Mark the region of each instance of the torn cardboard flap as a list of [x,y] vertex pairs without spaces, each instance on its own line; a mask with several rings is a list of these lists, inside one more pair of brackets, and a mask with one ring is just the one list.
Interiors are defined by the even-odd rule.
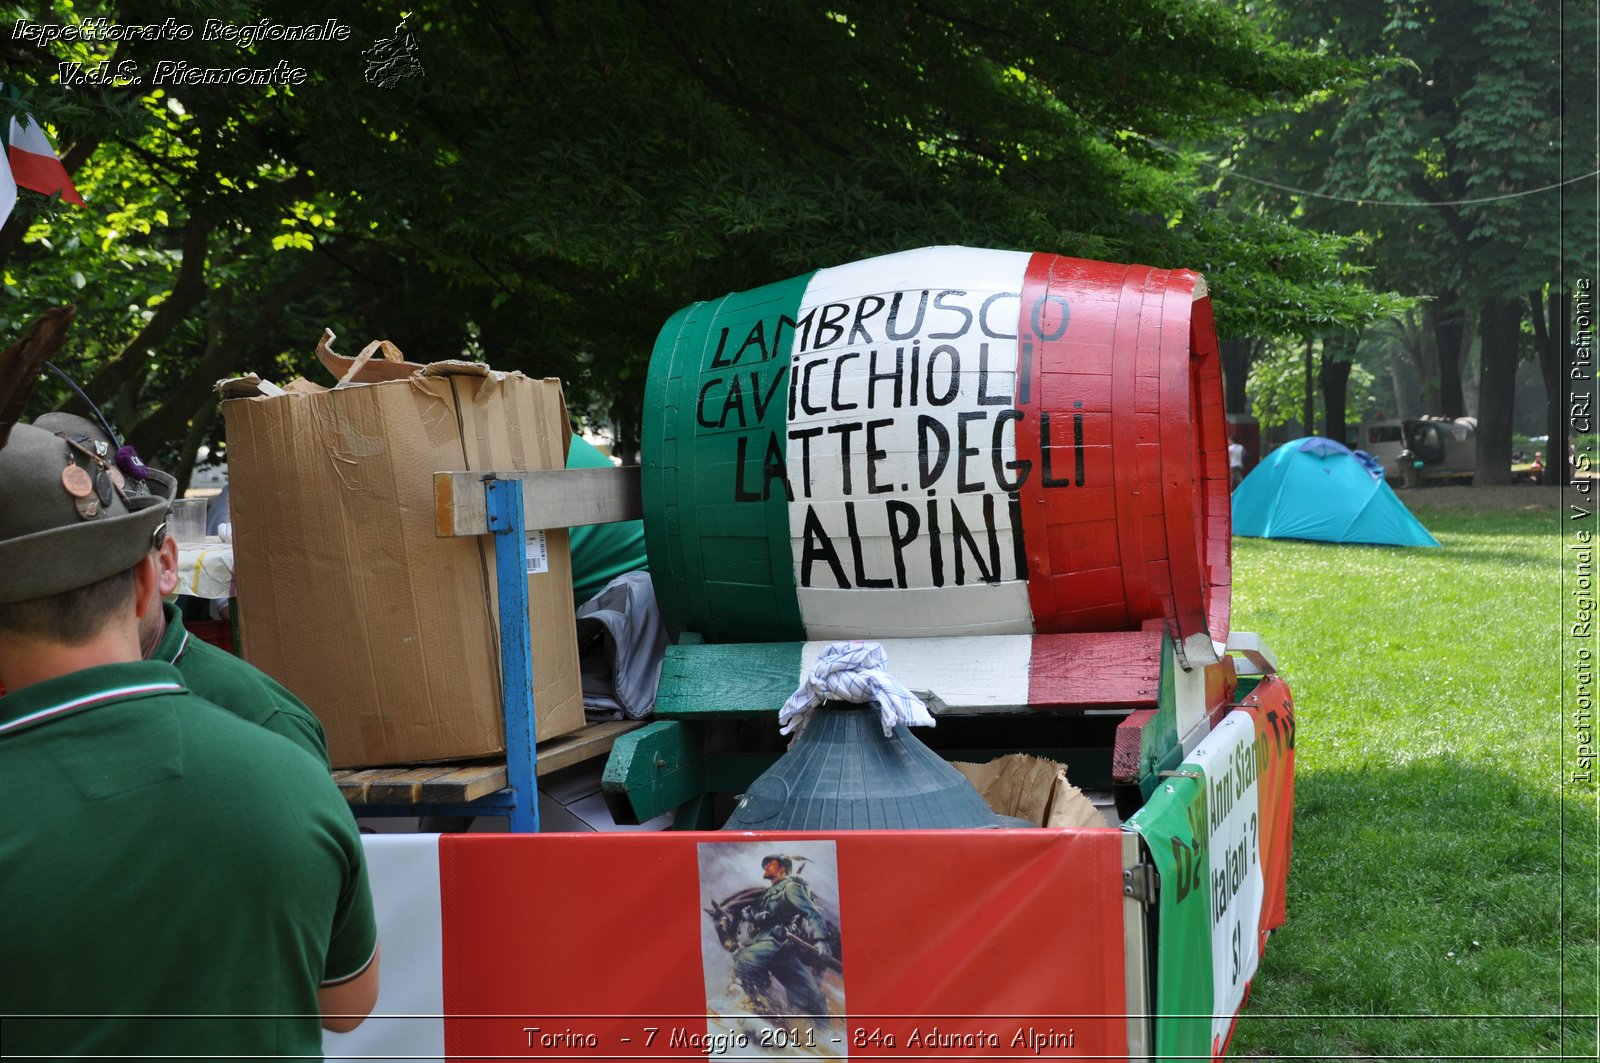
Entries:
[[504,372],[493,370],[483,363],[462,360],[448,359],[429,363],[420,370],[424,376],[484,376],[500,379],[506,376]]
[[391,372],[399,366],[408,367],[404,375],[370,379],[360,379],[329,387],[298,377],[281,387],[253,373],[217,381],[213,389],[223,398],[275,397],[285,393],[314,394],[339,389],[418,378],[479,377],[498,383],[511,378],[524,378],[521,372],[495,370],[482,363],[453,359],[447,359],[425,364],[382,362]]
[[214,388],[223,399],[263,396],[274,397],[283,394],[285,389],[262,379],[254,373],[235,378],[230,378],[217,381]]
[[995,813],[1021,818],[1042,827],[1106,827],[1107,820],[1082,791],[1067,781],[1065,766],[1049,759],[1017,753],[982,764],[952,762],[984,797]]
[[423,367],[419,364],[407,362],[398,346],[385,339],[371,342],[354,358],[337,354],[332,347],[337,337],[331,329],[325,328],[314,349],[318,359],[334,379],[344,386],[354,383],[372,383],[405,379]]

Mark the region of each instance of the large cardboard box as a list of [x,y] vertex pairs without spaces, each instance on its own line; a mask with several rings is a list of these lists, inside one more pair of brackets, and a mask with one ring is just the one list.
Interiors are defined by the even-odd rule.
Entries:
[[[570,433],[559,382],[443,362],[406,379],[325,389],[301,383],[286,394],[224,400],[238,598],[244,656],[302,698],[323,722],[334,767],[408,764],[496,754],[504,750],[493,538],[439,538],[435,532],[434,471],[561,469]],[[566,530],[530,536],[528,574],[537,740],[570,732],[584,726]]]

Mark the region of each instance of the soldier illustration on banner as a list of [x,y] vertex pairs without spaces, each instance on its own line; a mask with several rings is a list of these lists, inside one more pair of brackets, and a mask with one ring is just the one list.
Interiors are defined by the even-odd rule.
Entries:
[[833,841],[810,841],[794,852],[781,851],[769,843],[704,843],[699,846],[700,878],[703,911],[702,948],[711,1054],[737,1054],[743,1057],[809,1055],[843,1057],[846,1043],[836,1028],[844,1014],[844,967],[839,926],[837,860]]

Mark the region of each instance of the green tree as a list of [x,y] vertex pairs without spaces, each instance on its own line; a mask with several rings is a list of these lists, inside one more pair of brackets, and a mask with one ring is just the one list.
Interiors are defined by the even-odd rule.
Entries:
[[[1196,158],[1164,146],[1224,137],[1253,114],[1339,83],[1355,65],[1282,44],[1225,6],[1145,0],[1119,5],[951,0],[899,8],[848,4],[827,10],[797,0],[552,2],[515,10],[488,1],[425,5],[406,20],[423,73],[385,87],[365,82],[363,50],[397,35],[391,18],[348,0],[318,5],[286,0],[270,16],[285,24],[341,21],[350,38],[316,44],[215,39],[37,44],[13,34],[0,41],[28,108],[56,129],[91,207],[84,212],[31,204],[0,235],[14,322],[68,298],[82,303],[73,367],[141,447],[182,450],[215,433],[208,390],[214,378],[245,370],[310,375],[310,348],[326,324],[354,343],[384,335],[417,360],[480,354],[497,367],[563,377],[575,411],[612,422],[628,450],[635,443],[646,363],[656,330],[678,305],[869,255],[939,242],[1008,247],[1199,269],[1208,274],[1224,335],[1269,335],[1364,322],[1384,310],[1344,255],[1344,242],[1262,214],[1223,208],[1197,192]],[[289,85],[155,84],[159,65],[304,69],[304,81]],[[98,15],[128,21],[136,4],[77,0],[69,6],[13,6],[13,16],[57,23]],[[60,63],[105,61],[143,80],[64,86]],[[201,23],[188,4],[136,5],[139,22]],[[231,0],[206,16],[243,25],[260,17],[250,5]]]
[[[1281,340],[1265,345],[1262,353],[1250,364],[1247,388],[1251,397],[1251,410],[1264,430],[1298,422],[1306,435],[1318,434],[1344,443],[1349,423],[1357,423],[1372,405],[1373,374],[1367,366],[1356,359],[1354,336],[1332,335],[1319,341]],[[1331,376],[1337,379],[1337,385],[1307,387],[1308,377],[1321,385]],[[1328,405],[1330,394],[1336,404]]]
[[[1513,378],[1522,347],[1521,321],[1532,300],[1557,319],[1579,273],[1596,223],[1592,175],[1597,166],[1593,141],[1595,7],[1561,0],[1514,4],[1498,0],[1326,5],[1284,0],[1263,9],[1264,21],[1287,39],[1318,44],[1338,54],[1386,57],[1373,77],[1257,129],[1259,149],[1241,153],[1242,165],[1276,172],[1281,183],[1320,193],[1301,200],[1308,224],[1370,236],[1376,283],[1428,298],[1423,310],[1437,363],[1439,412],[1464,413],[1458,370],[1475,333],[1481,345],[1477,483],[1509,483]],[[1551,450],[1564,454],[1564,403],[1559,387],[1550,394]],[[1540,335],[1555,336],[1559,328],[1546,320]]]

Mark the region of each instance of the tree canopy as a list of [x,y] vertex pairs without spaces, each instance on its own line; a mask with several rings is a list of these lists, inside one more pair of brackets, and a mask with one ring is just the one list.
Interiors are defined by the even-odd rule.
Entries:
[[[1459,363],[1475,328],[1480,343],[1479,482],[1509,480],[1513,376],[1524,342],[1520,324],[1531,319],[1545,358],[1551,440],[1566,432],[1564,390],[1568,296],[1582,269],[1591,268],[1596,215],[1595,6],[1570,0],[1537,0],[1519,5],[1496,0],[1329,5],[1302,0],[1279,0],[1260,9],[1261,22],[1284,39],[1349,57],[1374,57],[1373,73],[1259,119],[1238,158],[1243,168],[1309,194],[1287,196],[1255,187],[1250,198],[1290,205],[1309,228],[1362,236],[1363,258],[1380,286],[1424,298],[1436,366],[1422,378],[1435,386],[1427,413],[1466,414]],[[1552,460],[1552,479],[1565,480],[1565,469]]]
[[[1119,4],[946,0],[887,7],[759,0],[546,2],[514,10],[488,2],[422,5],[398,30],[393,16],[347,0],[274,3],[269,26],[343,26],[344,40],[274,40],[254,6],[230,0],[198,16],[190,5],[76,1],[11,7],[11,16],[44,26],[85,25],[85,20],[193,27],[188,38],[40,40],[11,32],[0,46],[21,94],[6,105],[46,122],[89,205],[79,210],[26,195],[0,236],[7,295],[0,320],[12,333],[45,306],[70,301],[81,307],[67,362],[140,448],[180,463],[216,431],[210,386],[231,373],[310,374],[310,350],[325,324],[345,338],[345,351],[384,336],[416,360],[479,355],[496,367],[562,377],[575,413],[613,423],[626,450],[636,437],[646,361],[657,329],[679,305],[871,255],[941,242],[1036,250],[1206,272],[1225,335],[1299,334],[1316,325],[1358,325],[1393,307],[1363,284],[1344,240],[1212,197],[1186,145],[1233,137],[1249,118],[1331,90],[1370,69],[1366,61],[1285,43],[1226,5],[1140,0]],[[408,76],[364,77],[397,55],[421,65]],[[272,82],[232,84],[240,67]],[[46,386],[40,404],[65,397]]]

